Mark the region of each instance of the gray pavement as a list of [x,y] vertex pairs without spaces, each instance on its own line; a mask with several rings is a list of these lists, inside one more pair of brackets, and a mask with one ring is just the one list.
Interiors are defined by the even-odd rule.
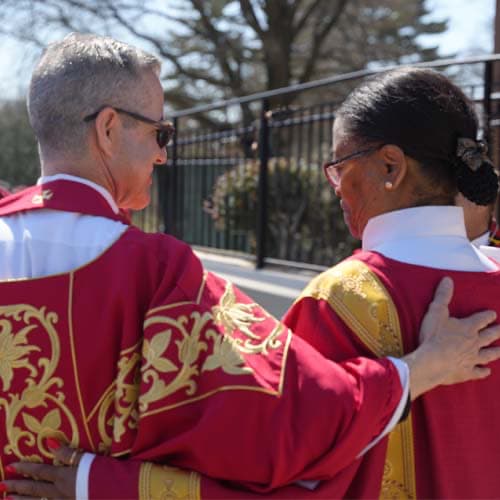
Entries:
[[201,260],[205,268],[232,282],[277,318],[281,317],[307,284],[315,275],[315,273],[295,270],[285,272],[273,269],[256,270],[253,263],[244,259],[209,253],[195,248],[195,252]]

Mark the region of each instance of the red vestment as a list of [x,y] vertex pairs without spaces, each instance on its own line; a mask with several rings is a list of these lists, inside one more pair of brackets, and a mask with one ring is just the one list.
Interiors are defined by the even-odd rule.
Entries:
[[[497,298],[500,287],[500,272],[466,272],[434,269],[395,261],[373,252],[359,252],[353,257],[320,276],[294,305],[283,321],[298,332],[328,358],[339,361],[358,355],[400,353],[394,352],[398,327],[401,333],[403,352],[410,352],[418,346],[419,326],[436,286],[442,277],[450,275],[455,285],[455,294],[450,306],[450,314],[456,317],[463,317],[484,309],[496,310],[500,318],[500,303]],[[415,496],[419,498],[498,498],[500,494],[500,475],[497,470],[500,457],[500,399],[497,395],[500,384],[500,363],[491,364],[492,375],[484,380],[451,386],[441,386],[419,398],[413,404],[408,429],[401,431],[400,448],[394,455],[387,451],[387,439],[364,455],[360,467],[346,496],[352,498],[410,498]],[[395,318],[384,312],[387,306],[380,294],[375,301],[366,296],[364,287],[370,278],[370,273],[378,289],[387,291],[388,302],[392,301],[396,312]],[[394,478],[394,465],[401,467],[400,480]],[[378,330],[370,333],[368,326],[370,321],[376,322]],[[399,430],[400,424],[391,434],[390,440]],[[345,299],[337,300],[344,293]]]
[[[351,464],[359,452],[386,426],[402,396],[398,373],[388,360],[354,359],[338,365],[324,358],[231,284],[205,271],[188,245],[163,234],[147,234],[130,226],[121,237],[95,260],[71,272],[39,278],[0,282],[0,429],[0,474],[3,479],[5,464],[22,459],[50,462],[51,454],[43,440],[53,435],[91,452],[166,463],[196,471],[262,492],[299,480],[333,479],[330,486],[341,495],[355,470]],[[0,201],[0,217],[19,212],[46,208],[99,216],[125,221],[123,214],[115,214],[98,192],[82,184],[60,180],[27,189]],[[91,473],[90,496],[147,496],[154,477],[146,469],[123,475],[118,484]],[[207,479],[200,486],[209,496],[221,496],[225,488]],[[200,478],[190,475],[189,491],[198,491]]]

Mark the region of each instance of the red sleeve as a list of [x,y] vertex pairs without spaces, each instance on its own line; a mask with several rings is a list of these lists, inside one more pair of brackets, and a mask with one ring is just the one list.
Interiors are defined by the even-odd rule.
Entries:
[[388,360],[351,359],[340,364],[330,361],[276,320],[230,283],[209,273],[204,273],[199,262],[185,246],[168,257],[172,273],[157,284],[144,320],[142,348],[131,351],[121,366],[112,414],[113,435],[112,454],[144,461],[156,462],[195,471],[216,479],[233,482],[255,491],[264,492],[301,480],[319,480],[336,478],[354,461],[359,453],[386,425],[402,395],[398,373]]
[[304,297],[292,305],[283,318],[283,322],[298,335],[327,358],[339,362],[357,356],[373,357],[373,353],[356,337],[325,300],[308,297]]

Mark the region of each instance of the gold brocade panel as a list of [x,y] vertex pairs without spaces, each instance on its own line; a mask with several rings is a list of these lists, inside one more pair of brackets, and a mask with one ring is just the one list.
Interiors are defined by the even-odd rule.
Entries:
[[200,475],[195,472],[188,472],[176,468],[146,463],[141,466],[139,480],[139,489],[138,496],[139,500],[198,500],[201,498],[200,491]]
[[[392,356],[399,357],[404,355],[403,342],[397,310],[389,293],[376,275],[362,262],[354,259],[343,262],[323,273],[312,281],[304,291],[299,299],[306,297],[327,301],[330,306],[349,328],[376,357]],[[404,422],[399,424],[390,434],[380,496],[384,499],[416,499],[416,488],[412,420],[410,415]]]
[[37,308],[28,304],[0,305],[0,381],[2,388],[0,399],[0,418],[5,427],[5,443],[0,453],[10,460],[25,460],[40,462],[53,456],[46,447],[44,439],[50,436],[67,442],[79,444],[79,429],[75,418],[66,400],[65,389],[65,381],[55,373],[62,355],[58,329],[59,315],[45,307]]

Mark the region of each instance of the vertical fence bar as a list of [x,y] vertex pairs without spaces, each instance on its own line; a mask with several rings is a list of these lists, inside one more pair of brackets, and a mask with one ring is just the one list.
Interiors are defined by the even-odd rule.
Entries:
[[177,237],[180,237],[179,231],[176,205],[178,201],[177,187],[178,179],[178,168],[177,161],[178,153],[177,149],[178,133],[178,118],[174,116],[173,122],[176,132],[173,137],[171,151],[171,164],[168,168],[167,175],[163,176],[166,184],[163,188],[163,211],[164,231]]
[[492,104],[491,99],[493,79],[493,65],[492,61],[485,61],[484,82],[483,110],[484,116],[484,139],[487,143],[490,150],[492,145],[491,142],[492,138],[491,136],[490,121],[492,113]]
[[270,104],[268,99],[263,99],[262,104],[259,134],[259,169],[257,211],[256,249],[256,269],[264,268],[266,249],[267,225],[268,171],[269,149],[269,112]]

